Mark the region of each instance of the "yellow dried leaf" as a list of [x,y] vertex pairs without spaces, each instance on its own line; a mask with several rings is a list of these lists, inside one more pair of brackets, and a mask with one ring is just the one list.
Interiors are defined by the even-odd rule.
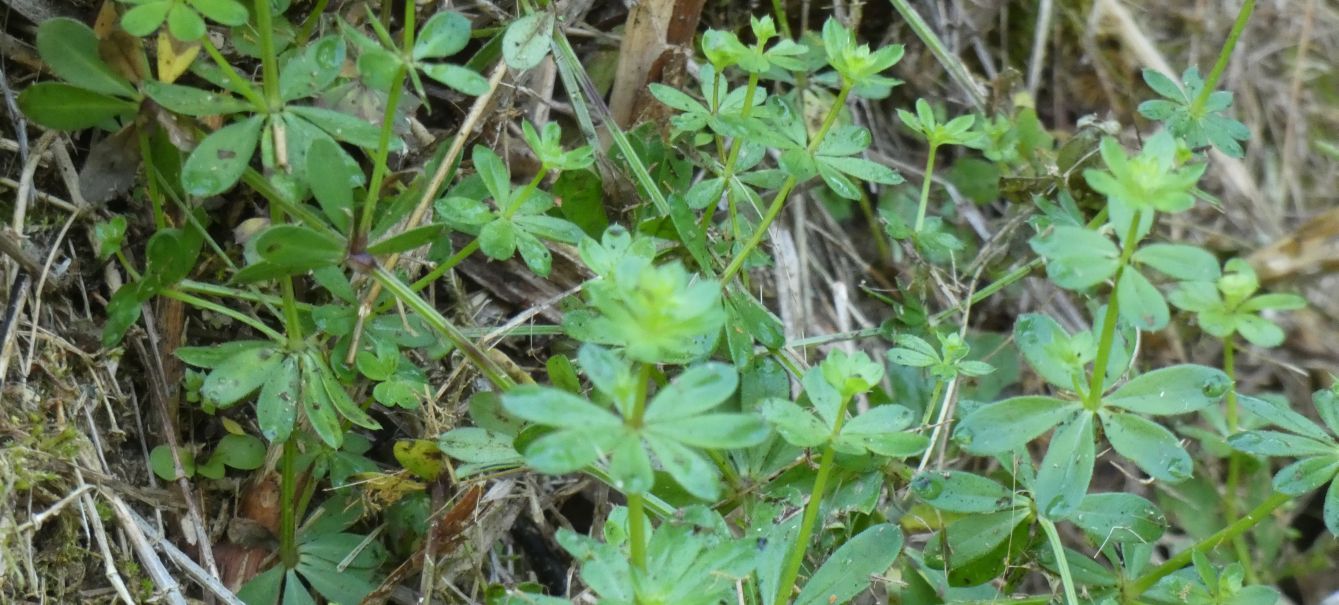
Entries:
[[188,70],[190,66],[199,54],[201,48],[198,42],[185,43],[177,40],[170,35],[167,30],[163,29],[158,33],[157,42],[157,68],[159,80],[166,83],[172,83]]

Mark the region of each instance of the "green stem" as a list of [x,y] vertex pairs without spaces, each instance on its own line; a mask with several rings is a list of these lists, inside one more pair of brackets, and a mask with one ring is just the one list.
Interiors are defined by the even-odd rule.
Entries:
[[365,235],[370,234],[376,207],[380,197],[381,186],[388,169],[388,160],[390,143],[393,136],[394,121],[407,75],[407,68],[401,64],[393,76],[385,113],[382,124],[372,172],[363,206],[363,213],[359,232]]
[[844,424],[847,411],[851,398],[847,397],[841,402],[827,444],[825,448],[810,496],[804,510],[799,532],[788,556],[777,586],[777,595],[774,603],[784,603],[788,602],[803,563],[815,526],[828,480],[831,474],[836,454],[834,443]]
[[307,17],[303,22],[297,34],[294,39],[294,44],[300,47],[305,45],[314,29],[319,22],[320,18],[325,12],[329,0],[317,0],[311,9]]
[[937,410],[940,398],[942,394],[945,382],[941,379],[937,378],[934,385],[930,399],[926,404],[926,407],[921,424],[922,427],[927,426],[933,417],[935,411]]
[[295,437],[291,436],[284,442],[281,463],[280,487],[281,491],[280,548],[280,558],[284,568],[291,569],[296,567],[298,558],[296,543],[296,508],[298,504],[295,499],[296,493],[296,466],[297,450]]
[[[779,214],[789,194],[799,182],[792,176],[786,179],[772,201],[754,233],[723,271],[720,278],[721,283],[728,283],[741,268],[751,253],[766,236],[769,227]],[[843,107],[852,87],[850,83],[844,82],[820,129],[806,150],[811,154],[815,151],[835,122]]]
[[1190,115],[1197,116],[1201,114],[1222,75],[1225,70],[1242,33],[1255,7],[1256,0],[1245,0],[1211,71],[1205,79],[1203,87],[1194,100],[1191,108]]
[[452,256],[443,262],[437,265],[434,269],[411,285],[411,289],[417,293],[451,270],[480,247],[479,239],[476,237]]
[[[1088,392],[1083,400],[1086,408],[1095,411],[1100,404],[1106,376],[1107,365],[1113,346],[1115,332],[1119,311],[1118,289],[1113,286],[1108,303]],[[1142,211],[1137,210],[1134,214],[1125,240],[1118,266],[1115,273],[1113,283],[1118,284],[1121,276],[1137,246],[1138,229],[1142,218]]]
[[[644,496],[640,493],[627,493],[629,534],[631,557],[633,568],[645,572],[647,563],[645,527],[646,519],[644,507]],[[651,368],[650,364],[641,364],[638,370],[638,379],[637,390],[630,416],[626,421],[633,427],[641,427],[646,404]]]
[[920,196],[914,230],[917,233],[921,232],[923,228],[928,205],[929,194],[932,183],[932,179],[938,145],[932,143],[929,148],[926,166],[924,174],[922,189]]
[[978,113],[986,113],[986,96],[983,88],[971,74],[963,62],[952,53],[933,30],[907,0],[889,0],[893,6],[917,36],[928,48],[949,74],[970,97],[974,107]]
[[279,81],[279,75],[276,51],[273,36],[274,28],[269,0],[253,0],[262,63],[263,87],[266,112],[277,111],[281,106],[281,100],[278,87]]
[[1078,605],[1078,600],[1066,554],[1058,532],[1053,522],[1047,518],[1039,517],[1038,521],[1046,534],[1051,548],[1055,556],[1065,594],[1067,605]]
[[[1226,490],[1224,497],[1224,510],[1226,519],[1236,519],[1240,506],[1240,486],[1242,457],[1236,452],[1230,452],[1228,460],[1228,472]],[[1232,547],[1244,571],[1248,583],[1255,584],[1260,581],[1244,536],[1239,534],[1232,539]],[[1239,430],[1238,401],[1235,386],[1226,394],[1226,410],[1225,414],[1228,433],[1234,434]],[[1236,380],[1234,339],[1229,335],[1224,341],[1223,363],[1225,373],[1234,385]]]
[[784,0],[773,0],[772,3],[776,24],[781,35],[784,39],[791,40],[793,39],[788,21]]
[[396,276],[382,267],[376,267],[370,275],[394,296],[417,313],[432,328],[448,340],[499,390],[506,391],[516,386],[514,380],[499,367],[496,362],[470,340],[458,328]]
[[[725,189],[731,232],[731,239],[737,238],[739,234],[738,216],[735,197],[731,183],[735,175],[735,167],[743,141],[735,140],[732,145],[726,158],[722,177],[725,184]],[[751,113],[754,96],[758,87],[759,77],[758,73],[750,73],[740,114],[741,119],[747,119]],[[707,212],[704,216],[709,217],[711,213]]]
[[1290,501],[1292,497],[1279,493],[1274,493],[1241,518],[1172,557],[1162,564],[1135,580],[1125,591],[1125,602],[1132,603],[1164,577],[1173,573],[1190,563],[1195,552],[1205,552],[1248,531],[1263,520],[1274,511]]
[[285,342],[284,335],[274,330],[257,319],[220,304],[193,296],[172,288],[160,290],[159,294],[167,298],[177,300],[195,307],[223,315],[249,326],[277,342]]
[[202,46],[226,78],[240,94],[249,100],[258,112],[266,112],[268,108],[265,99],[252,87],[250,82],[239,74],[213,44],[209,36],[203,36],[201,40]]

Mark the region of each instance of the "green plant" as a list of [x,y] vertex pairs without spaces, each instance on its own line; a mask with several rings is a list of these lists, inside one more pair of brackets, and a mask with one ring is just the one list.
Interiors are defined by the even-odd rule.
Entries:
[[[1252,5],[1248,2],[1210,77],[1143,75],[1159,98],[1140,105],[1143,116],[1164,122],[1135,149],[1122,145],[1119,125],[1090,124],[1059,146],[1030,106],[940,118],[942,102],[920,98],[896,115],[926,152],[923,180],[911,187],[871,149],[880,133],[847,106],[853,98],[893,103],[902,45],[869,46],[837,18],[794,36],[784,14],[751,18],[746,32],[707,30],[693,87],[650,86],[649,93],[672,114],[664,127],[623,130],[602,115],[599,93],[552,6],[521,3],[519,18],[482,31],[460,12],[438,11],[420,24],[417,3],[331,17],[261,0],[250,11],[228,0],[143,0],[121,18],[128,33],[198,41],[209,55],[180,84],[103,59],[95,31],[67,18],[41,24],[37,48],[61,82],[37,82],[18,101],[32,121],[53,129],[99,128],[138,142],[148,229],[115,212],[95,223],[96,256],[130,278],[107,299],[103,344],[115,348],[133,333],[145,304],[161,297],[187,306],[215,327],[174,353],[185,365],[187,413],[168,422],[221,423],[176,452],[160,444],[148,458],[161,479],[222,479],[227,469],[278,474],[280,516],[275,557],[238,594],[246,603],[362,602],[381,581],[440,554],[470,518],[436,508],[444,492],[522,472],[587,475],[611,488],[613,505],[589,536],[564,527],[555,535],[600,603],[846,603],[868,592],[896,602],[983,602],[1053,584],[1067,603],[1272,603],[1279,575],[1257,563],[1270,513],[1329,483],[1323,519],[1339,535],[1339,390],[1320,389],[1312,400],[1322,424],[1237,383],[1236,350],[1284,343],[1276,314],[1304,306],[1300,296],[1262,292],[1252,268],[1187,241],[1165,241],[1159,220],[1194,212],[1211,147],[1238,157],[1249,130],[1230,116],[1231,95],[1214,89]],[[853,201],[875,232],[878,261],[895,260],[901,273],[864,291],[890,306],[884,326],[787,341],[787,325],[768,308],[770,286],[749,270],[772,264],[763,246],[786,205],[800,192],[838,212]],[[433,93],[476,97],[483,112],[506,73],[538,67],[550,55],[567,94],[570,123],[497,120],[492,134],[516,132],[524,147],[486,136],[465,151],[480,116],[473,111],[437,153],[415,147],[403,125]],[[519,256],[526,281],[581,274],[558,324],[473,328],[474,309],[444,313],[445,302],[468,304],[447,278],[478,252],[495,268]],[[1007,240],[985,242],[930,203],[938,164],[967,200],[1012,199],[1031,257],[1014,262]],[[968,317],[979,303],[1034,301],[1011,286],[1044,268],[1044,292],[1076,303],[1062,316],[1027,306],[998,334]],[[1221,342],[1222,362],[1172,363],[1148,350],[1154,332]],[[235,28],[230,50],[259,62],[253,79],[216,48],[202,16]],[[479,591],[492,603],[563,602],[520,582]],[[1108,464],[1139,480],[1139,493],[1093,490]],[[1174,526],[1194,539],[1163,556],[1154,546]],[[557,338],[514,349],[496,340],[514,334]],[[1206,493],[1211,514],[1191,523],[1184,511]],[[1287,459],[1266,494],[1250,488],[1270,481],[1271,458]],[[406,150],[422,169],[401,171],[391,153]],[[916,20],[911,25],[942,56],[943,46]],[[1042,587],[1019,601],[1048,602],[1054,597]],[[223,195],[235,209],[204,203]],[[535,351],[534,365],[511,357]],[[526,369],[543,366],[545,385]]]

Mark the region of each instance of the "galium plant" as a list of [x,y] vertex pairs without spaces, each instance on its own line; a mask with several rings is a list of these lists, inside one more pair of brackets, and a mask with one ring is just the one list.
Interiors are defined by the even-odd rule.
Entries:
[[[228,0],[143,1],[122,17],[127,32],[199,41],[208,56],[184,83],[122,73],[101,58],[94,31],[66,18],[41,24],[37,47],[60,81],[34,84],[19,104],[37,124],[56,129],[100,128],[138,138],[154,232],[139,251],[122,216],[98,224],[98,255],[132,277],[108,302],[103,344],[114,348],[134,328],[144,303],[163,297],[226,319],[244,335],[180,348],[190,408],[226,428],[218,442],[157,449],[150,460],[163,478],[205,481],[255,469],[277,473],[281,514],[275,558],[238,593],[246,604],[358,603],[376,591],[397,548],[375,526],[427,540],[429,490],[520,471],[588,475],[617,493],[591,536],[565,528],[555,536],[603,603],[845,603],[867,592],[902,602],[986,601],[1056,582],[1066,603],[1271,603],[1275,577],[1254,564],[1247,539],[1276,510],[1329,482],[1323,513],[1329,531],[1339,533],[1339,403],[1333,388],[1316,392],[1313,403],[1325,428],[1290,408],[1241,391],[1236,381],[1235,346],[1277,347],[1285,337],[1273,314],[1303,306],[1294,295],[1264,293],[1249,266],[1186,243],[1159,242],[1158,218],[1193,210],[1211,146],[1238,156],[1247,130],[1229,116],[1231,96],[1214,90],[1232,44],[1209,77],[1144,75],[1160,98],[1140,106],[1145,116],[1165,123],[1136,150],[1099,128],[1058,148],[1033,111],[941,119],[926,98],[897,115],[928,147],[920,191],[906,191],[901,175],[866,154],[876,136],[846,111],[850,98],[890,99],[902,45],[869,46],[836,19],[792,39],[784,15],[751,18],[746,36],[714,29],[702,35],[699,81],[691,92],[657,84],[649,92],[671,111],[667,140],[649,128],[628,133],[602,119],[617,161],[592,171],[601,155],[592,85],[550,7],[521,6],[525,14],[496,32],[479,31],[460,13],[440,11],[418,25],[418,6],[407,1],[395,33],[388,5],[361,25],[259,1],[249,13]],[[911,227],[883,207],[889,233],[925,249],[957,251],[967,246],[928,210],[937,157],[948,145],[981,152],[978,174],[1004,196],[1002,175],[1029,183],[1013,192],[1030,204],[1033,259],[1013,267],[982,266],[992,281],[962,306],[937,309],[916,283],[902,291],[904,312],[877,331],[820,337],[809,344],[879,336],[888,344],[875,354],[838,344],[808,357],[757,295],[748,270],[769,263],[762,246],[793,193],[814,186],[861,205],[892,192],[917,202]],[[424,294],[477,252],[494,263],[519,258],[538,279],[553,273],[553,246],[573,245],[589,280],[563,306],[562,324],[513,330],[576,341],[543,359],[548,385],[442,313]],[[486,103],[503,71],[535,67],[552,53],[578,128],[522,122],[517,130],[539,168],[523,177],[500,150],[462,130],[415,176],[393,179],[390,152],[408,148],[397,132],[429,80]],[[1085,306],[1093,320],[1079,327],[1039,312],[1022,313],[992,348],[962,315],[1043,266],[1048,283]],[[373,460],[381,432],[412,426],[438,399],[434,363],[449,355],[483,377],[460,427],[395,443],[394,462]],[[1223,486],[1224,525],[1163,557],[1154,545],[1177,521],[1153,497],[1193,479]],[[1142,343],[1183,320],[1223,343],[1222,368],[1193,363],[1156,367]],[[226,216],[202,200],[243,190],[255,193],[265,209],[230,247],[213,239]],[[254,30],[260,71],[251,79],[214,47],[201,14],[219,24]],[[624,169],[640,197],[626,225],[604,226],[602,170]],[[1092,491],[1101,460],[1143,478],[1144,494]],[[1208,434],[1231,446],[1226,478],[1181,439]],[[517,585],[489,589],[490,603],[564,602]],[[502,63],[491,78],[446,60],[471,49],[474,36],[493,36],[467,64]],[[1287,459],[1272,480],[1275,493],[1252,499],[1242,485],[1268,471],[1272,457]],[[371,120],[329,100],[352,91],[376,104]],[[357,486],[386,486],[404,506],[353,497]],[[275,34],[295,27],[317,37],[284,51]],[[1040,390],[1022,390],[1016,369],[1021,359],[1040,380]],[[398,265],[399,255],[417,252],[429,266]],[[1043,588],[1029,602],[1052,600]]]

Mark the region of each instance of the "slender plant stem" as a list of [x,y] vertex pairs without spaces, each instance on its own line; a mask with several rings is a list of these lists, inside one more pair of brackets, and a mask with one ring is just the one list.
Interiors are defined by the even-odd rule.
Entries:
[[968,95],[977,112],[985,113],[987,104],[984,88],[968,70],[965,64],[952,53],[934,31],[911,5],[909,0],[889,0],[893,6],[911,28],[916,35],[928,48],[949,74]]
[[[770,225],[778,216],[787,198],[799,181],[792,175],[786,179],[770,204],[754,233],[723,271],[720,278],[722,283],[728,283],[743,266],[749,256],[766,236]],[[852,87],[849,83],[844,82],[820,129],[808,146],[808,152],[812,154],[824,138],[835,122],[843,107]]]
[[254,0],[253,4],[260,49],[262,64],[264,98],[267,112],[277,111],[281,105],[281,100],[279,92],[279,76],[276,50],[273,37],[274,29],[273,22],[269,0]]
[[439,264],[428,273],[411,285],[411,289],[417,293],[438,279],[480,248],[479,238],[475,237],[469,243],[443,262]]
[[[1240,506],[1240,486],[1242,458],[1236,451],[1229,453],[1226,492],[1224,496],[1224,510],[1226,519],[1236,519]],[[1259,578],[1243,534],[1232,538],[1232,547],[1244,571],[1246,579],[1251,584],[1259,583]],[[1226,407],[1225,416],[1228,433],[1235,434],[1239,429],[1238,399],[1235,386],[1226,394]],[[1230,334],[1224,341],[1223,363],[1225,373],[1235,385],[1236,378],[1234,339]]]
[[788,602],[803,563],[812,536],[828,481],[834,465],[836,451],[834,443],[844,424],[847,411],[851,398],[845,396],[837,412],[827,445],[824,451],[811,493],[804,509],[799,531],[788,555],[778,583],[775,603],[784,603]]
[[321,17],[325,12],[329,0],[316,0],[307,17],[303,22],[297,34],[294,38],[294,43],[299,46],[304,46],[308,40],[315,27],[319,22]]
[[921,426],[928,425],[938,407],[939,400],[943,392],[944,382],[941,378],[937,378],[934,385],[930,399],[926,404],[926,408],[922,418]]
[[[725,164],[722,176],[725,188],[732,239],[739,237],[739,230],[738,217],[734,189],[730,184],[735,175],[735,168],[738,156],[743,145],[743,141],[736,140],[731,147],[725,160]],[[751,113],[754,96],[758,87],[759,77],[758,73],[750,73],[740,114],[741,119],[747,119]],[[709,217],[710,213],[704,213],[704,218]]]
[[[383,118],[378,145],[374,159],[374,165],[363,206],[363,213],[359,232],[365,235],[370,234],[376,207],[379,200],[383,180],[388,170],[388,160],[390,143],[393,137],[393,130],[396,113],[403,91],[407,70],[402,64],[394,74],[389,92],[385,114]],[[412,12],[412,7],[406,10]]]
[[929,149],[923,183],[919,201],[917,215],[914,230],[917,233],[921,232],[923,228],[928,205],[929,194],[933,179],[933,173],[938,145],[931,143]]
[[1066,598],[1066,605],[1078,605],[1079,601],[1074,586],[1074,582],[1068,562],[1066,553],[1055,525],[1050,519],[1039,517],[1038,521],[1046,534],[1052,551],[1055,556]]
[[[646,519],[644,507],[644,496],[640,492],[627,494],[630,549],[632,566],[637,570],[646,571],[647,564],[645,526]],[[628,422],[635,427],[640,427],[644,415],[651,372],[651,364],[641,364],[637,372],[638,377],[637,392],[633,402],[633,407]]]
[[[1113,287],[1108,301],[1095,361],[1088,392],[1083,403],[1089,410],[1095,410],[1100,404],[1106,377],[1107,364],[1111,354],[1119,311],[1118,288]],[[1122,274],[1137,246],[1138,229],[1142,218],[1142,211],[1136,210],[1133,216],[1131,224],[1123,245],[1121,256],[1114,277],[1113,283],[1118,284]]]
[[382,267],[376,267],[370,275],[384,288],[421,316],[426,323],[449,341],[499,390],[506,391],[515,387],[515,381],[490,357],[473,342],[458,328],[396,276]]
[[787,12],[785,6],[785,0],[772,0],[773,11],[775,16],[775,20],[780,33],[785,39],[793,39],[787,16]]
[[1125,603],[1133,603],[1160,580],[1190,563],[1194,552],[1205,552],[1248,531],[1268,516],[1274,511],[1290,501],[1292,497],[1279,493],[1274,493],[1244,516],[1192,546],[1178,553],[1162,564],[1135,580],[1125,591]]
[[1203,87],[1192,103],[1190,115],[1195,116],[1200,115],[1217,85],[1228,64],[1241,35],[1255,7],[1256,0],[1245,0],[1230,31],[1213,68],[1205,79]]
[[160,290],[159,294],[167,298],[177,300],[190,305],[226,316],[242,323],[278,342],[284,342],[286,337],[258,320],[252,317],[220,304],[193,296],[172,288]]
[[249,81],[241,76],[214,45],[208,36],[202,36],[201,41],[202,46],[226,78],[240,94],[248,99],[257,111],[264,112],[268,111],[267,102],[251,85]]
[[291,436],[284,442],[281,463],[280,485],[281,493],[280,546],[280,558],[284,568],[293,569],[297,566],[296,528],[296,465],[297,451],[295,438]]

